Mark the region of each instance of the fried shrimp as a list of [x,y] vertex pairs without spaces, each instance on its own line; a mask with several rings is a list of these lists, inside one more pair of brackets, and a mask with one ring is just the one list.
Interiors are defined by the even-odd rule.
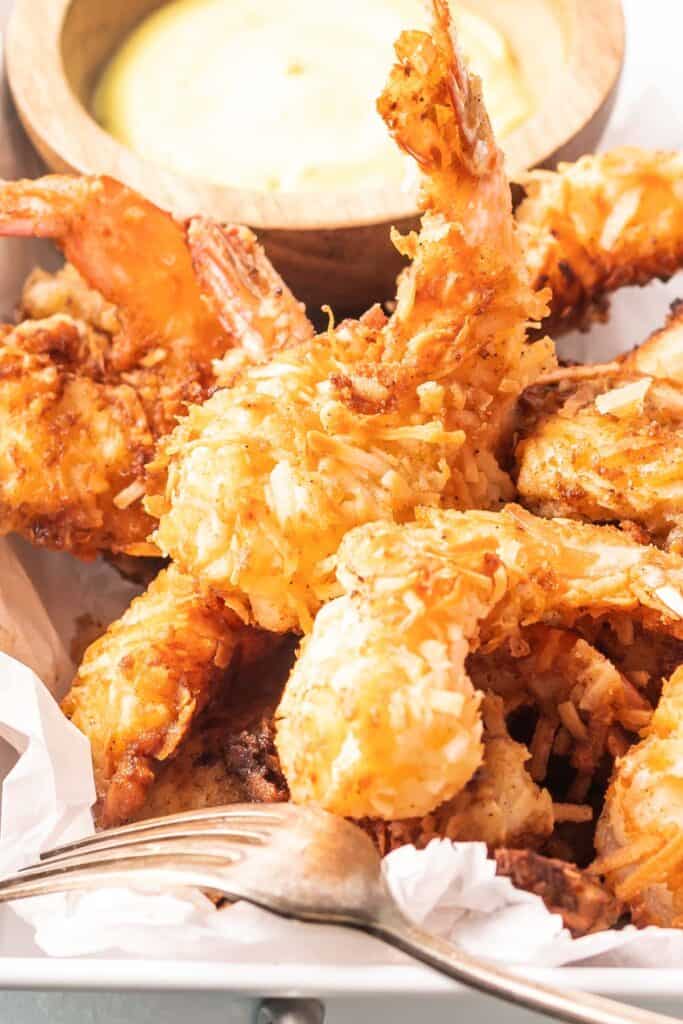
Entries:
[[160,765],[143,804],[133,816],[138,819],[160,816],[197,808],[248,802],[268,803],[286,801],[288,793],[275,748],[273,716],[294,659],[294,642],[288,639],[272,647],[262,656],[237,665],[228,686],[223,687],[196,720],[173,758]]
[[88,285],[72,264],[65,263],[58,271],[51,273],[39,267],[33,270],[24,283],[19,305],[18,315],[19,321],[38,321],[57,316],[67,317],[77,323],[79,331],[88,339],[88,352],[83,352],[74,367],[81,373],[96,379],[105,377],[113,338],[120,333],[121,328],[116,307]]
[[200,599],[193,582],[170,565],[111,627],[88,649],[70,691],[63,703],[64,712],[91,742],[97,792],[101,802],[97,818],[104,827],[129,818],[141,802],[154,777],[154,768],[174,754],[193,720],[231,669],[257,658],[272,645],[272,639],[243,625],[219,600]]
[[626,285],[642,285],[655,278],[668,278],[683,265],[683,156],[678,153],[648,152],[630,147],[595,156],[586,156],[573,164],[560,164],[557,172],[533,171],[523,181],[527,196],[517,211],[517,223],[525,245],[528,265],[537,288],[549,285],[552,291],[551,315],[543,327],[555,333],[569,326],[587,328],[593,319],[605,319],[608,293]]
[[635,523],[658,543],[680,547],[680,529],[683,524],[683,384],[645,377],[634,377],[624,374],[600,374],[593,380],[581,381],[565,390],[562,407],[538,416],[529,435],[517,446],[518,490],[522,502],[536,512],[547,516],[562,515],[587,520]]
[[57,314],[47,320],[27,322],[5,332],[0,345],[0,533],[19,532],[34,543],[69,550],[78,555],[91,556],[99,550],[125,550],[132,554],[148,551],[143,542],[153,526],[139,500],[144,490],[144,466],[153,453],[153,438],[144,409],[136,390],[126,383],[105,384],[79,372],[80,365],[90,359],[89,335],[79,322]]
[[415,524],[373,523],[357,528],[345,537],[338,556],[338,579],[345,593],[321,609],[310,637],[305,640],[278,710],[277,746],[293,800],[317,804],[337,813],[359,817],[401,818],[423,816],[462,790],[482,760],[480,696],[464,668],[469,651],[491,651],[518,638],[524,626],[539,622],[569,628],[582,617],[630,617],[652,630],[683,637],[683,559],[637,543],[615,528],[539,519],[514,505],[499,513],[420,510]]
[[446,5],[437,1],[435,33],[406,32],[396,45],[399,59],[378,106],[399,144],[416,158],[425,174],[422,231],[398,243],[414,260],[400,281],[396,311],[388,322],[379,307],[244,373],[232,389],[219,391],[203,406],[195,407],[164,442],[150,471],[148,510],[161,521],[154,536],[161,550],[205,587],[223,596],[242,616],[271,630],[308,629],[319,606],[338,591],[332,560],[343,536],[353,526],[373,520],[410,520],[417,504],[494,507],[512,494],[511,482],[496,460],[520,389],[555,362],[550,340],[528,345],[525,326],[545,315],[545,298],[531,288],[512,217],[509,187],[481,100],[479,80],[469,75],[453,47]]
[[203,299],[181,224],[128,188],[108,178],[53,176],[31,181],[4,182],[0,188],[0,234],[36,236],[53,239],[90,286],[116,307],[120,330],[113,336],[109,360],[112,371],[136,374],[135,384],[158,434],[169,428],[187,400],[200,400],[210,379],[211,359],[221,357],[232,343]]
[[[152,455],[154,440],[171,428],[188,402],[202,401],[216,384],[215,359],[243,346],[248,358],[263,358],[272,346],[279,347],[290,329],[299,338],[307,332],[305,316],[246,229],[221,229],[205,220],[194,222],[187,232],[169,216],[128,189],[108,179],[53,177],[31,182],[4,183],[0,187],[0,234],[31,233],[55,238],[78,269],[68,263],[58,274],[34,273],[23,290],[22,313],[32,318],[13,331],[5,330],[0,346],[0,358],[6,368],[0,379],[0,420],[5,423],[0,490],[0,531],[16,530],[38,543],[91,557],[100,551],[131,554],[159,553],[147,540],[153,523],[143,511],[144,467]],[[204,287],[216,311],[212,314],[200,288]],[[202,268],[195,278],[193,262]]]
[[681,794],[680,753],[683,737],[683,667],[679,667],[664,686],[663,694],[642,742],[631,748],[619,762],[608,791],[605,806],[596,833],[596,848],[599,855],[593,870],[604,876],[616,895],[629,907],[634,923],[642,926],[654,924],[666,927],[681,927],[683,923],[683,805]]

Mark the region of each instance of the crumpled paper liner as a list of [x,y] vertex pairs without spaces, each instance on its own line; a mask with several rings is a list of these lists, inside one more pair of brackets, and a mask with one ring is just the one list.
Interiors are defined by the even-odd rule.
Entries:
[[[41,850],[92,832],[91,806],[94,790],[87,740],[64,719],[53,696],[61,697],[73,671],[73,657],[84,618],[103,625],[118,615],[137,590],[102,562],[85,565],[68,556],[34,550],[20,540],[0,540],[0,652],[0,731],[0,778],[4,778],[0,811],[0,871],[7,873],[35,859]],[[402,962],[402,955],[360,933],[284,920],[242,903],[219,911],[198,891],[143,893],[128,889],[111,889],[35,899],[0,906],[0,955],[16,955],[19,946],[53,956],[118,955],[175,959],[180,957],[249,963],[382,964]],[[509,962],[550,966],[570,963],[597,966],[679,966],[683,958],[683,933],[654,928],[638,931],[632,927],[573,940],[558,917],[550,914],[537,896],[515,889],[507,878],[498,877],[482,845],[435,840],[421,853],[408,846],[389,855],[383,863],[391,890],[406,914],[427,929],[461,944],[468,952]],[[578,360],[604,361],[641,340],[663,322],[669,302],[683,291],[681,282],[618,293],[609,324],[561,339],[560,352]],[[683,120],[658,88],[638,89],[626,75],[619,104],[604,141],[604,147],[623,144],[683,149]],[[0,243],[0,315],[9,320],[25,277],[35,263],[54,267],[54,251],[45,243],[2,239]],[[1,177],[35,176],[41,167],[21,132],[3,86],[0,95],[0,127],[7,144],[0,148]]]

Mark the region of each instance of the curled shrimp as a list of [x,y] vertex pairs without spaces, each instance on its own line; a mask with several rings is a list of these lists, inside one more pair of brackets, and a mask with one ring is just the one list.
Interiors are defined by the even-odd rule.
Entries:
[[537,622],[569,628],[583,618],[632,617],[648,629],[683,637],[683,624],[679,612],[683,582],[683,559],[637,543],[615,528],[536,518],[515,505],[499,513],[422,510],[415,524],[371,523],[345,536],[338,557],[338,577],[345,594],[320,610],[310,637],[305,640],[278,710],[277,746],[293,800],[317,804],[344,816],[394,818],[421,816],[460,793],[482,760],[480,698],[464,663],[470,651],[490,651],[519,638],[523,627]]
[[243,625],[219,600],[200,597],[193,582],[170,565],[106,632],[89,647],[63,706],[64,713],[90,738],[96,786],[99,799],[98,822],[106,827],[130,818],[143,801],[158,766],[173,756],[193,721],[222,682],[240,665],[249,665],[272,647],[272,638]]
[[[293,318],[298,313],[297,329],[306,331],[304,314],[271,268],[264,274],[265,258],[246,229],[223,230],[203,218],[189,225],[189,242],[183,225],[129,188],[107,177],[50,176],[34,181],[4,182],[0,188],[0,234],[54,239],[84,280],[116,308],[120,329],[114,334],[107,362],[114,373],[127,374],[147,402],[148,415],[157,435],[167,431],[188,402],[202,400],[214,383],[211,363],[240,342],[239,333],[230,332],[239,322],[239,303],[248,302],[242,320],[248,320],[255,305],[260,308],[267,292],[274,298],[269,318],[278,319],[285,304]],[[261,271],[261,281],[253,273],[256,263]],[[198,278],[193,266],[193,260],[202,268]],[[222,271],[230,263],[229,277]]]
[[148,364],[157,364],[157,374],[176,375],[182,363],[186,369],[201,365],[207,371],[210,359],[222,356],[230,343],[219,323],[202,298],[181,224],[127,187],[107,178],[52,175],[35,181],[4,182],[0,190],[0,235],[25,235],[53,239],[87,282],[117,308],[120,330],[114,338],[109,356],[112,369],[123,373]]
[[399,59],[378,106],[399,144],[416,158],[426,176],[422,200],[425,212],[420,233],[398,242],[413,258],[399,285],[396,310],[388,321],[379,307],[244,373],[233,388],[218,391],[204,406],[195,407],[164,442],[150,471],[148,510],[160,520],[154,540],[182,569],[231,603],[246,618],[272,630],[309,629],[316,610],[337,591],[332,560],[346,530],[369,520],[407,520],[418,504],[495,507],[513,494],[510,479],[498,463],[519,390],[555,362],[550,340],[529,345],[526,326],[544,315],[546,299],[531,287],[513,220],[509,187],[482,102],[479,81],[468,73],[453,44],[446,3],[435,2],[435,34],[405,33],[396,45]]
[[215,359],[242,347],[248,358],[264,358],[270,348],[282,345],[290,330],[300,337],[311,332],[303,310],[277,276],[248,229],[221,228],[202,219],[186,228],[132,191],[109,179],[52,176],[34,181],[7,182],[0,186],[0,234],[35,234],[56,239],[72,262],[56,275],[34,274],[26,286],[22,307],[32,318],[0,338],[0,422],[3,426],[3,445],[0,454],[0,531],[20,531],[32,541],[91,557],[101,550],[131,554],[159,553],[147,540],[153,524],[142,508],[145,467],[152,454],[155,439],[171,428],[189,401],[202,401],[216,383]]

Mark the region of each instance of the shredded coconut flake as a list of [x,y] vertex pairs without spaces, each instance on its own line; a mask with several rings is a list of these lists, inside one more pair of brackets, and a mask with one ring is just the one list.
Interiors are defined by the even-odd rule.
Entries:
[[124,510],[131,506],[136,501],[145,495],[145,486],[144,482],[140,480],[135,480],[116,495],[113,500],[113,504],[120,510]]
[[636,214],[639,206],[642,194],[642,188],[634,188],[625,192],[616,202],[604,225],[600,240],[600,247],[606,250],[610,250],[618,239],[628,224]]
[[683,619],[683,595],[676,588],[669,584],[667,584],[658,588],[655,593],[658,598],[664,605],[681,618]]
[[611,390],[595,399],[595,406],[602,415],[608,414],[620,417],[625,417],[637,410],[642,409],[643,402],[653,379],[648,377]]

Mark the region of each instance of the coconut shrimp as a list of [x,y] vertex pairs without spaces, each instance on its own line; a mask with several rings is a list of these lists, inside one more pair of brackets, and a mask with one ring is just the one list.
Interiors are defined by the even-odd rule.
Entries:
[[631,377],[622,374],[579,383],[559,410],[538,418],[531,433],[517,446],[518,490],[521,500],[534,511],[546,516],[561,515],[596,521],[633,522],[659,543],[679,545],[680,528],[683,523],[683,434],[683,387],[648,377]]
[[587,328],[592,320],[606,318],[608,293],[626,285],[642,285],[655,278],[668,278],[683,265],[683,157],[680,153],[650,152],[632,148],[623,148],[595,156],[586,156],[572,164],[560,164],[557,172],[533,171],[522,180],[527,196],[517,211],[517,224],[525,242],[526,258],[533,279],[538,287],[549,285],[552,291],[551,313],[543,327],[554,332],[573,326]]
[[[284,318],[296,332],[311,333],[303,310],[271,268],[264,273],[266,259],[248,229],[221,229],[203,218],[191,223],[188,230],[174,218],[120,183],[105,177],[75,177],[54,175],[33,181],[4,182],[0,188],[0,235],[33,235],[54,240],[85,281],[115,307],[118,329],[114,329],[108,360],[111,372],[123,375],[138,389],[156,435],[166,433],[189,402],[203,400],[214,385],[212,363],[241,341],[235,326],[249,321],[256,309],[261,315],[259,325]],[[262,308],[268,296],[273,301],[269,311]],[[193,262],[202,268],[197,276]]]
[[[243,345],[250,358],[263,358],[272,345],[281,345],[290,327],[298,337],[308,330],[303,310],[283,285],[247,229],[222,229],[203,220],[189,227],[189,242],[181,225],[130,190],[108,179],[50,177],[33,182],[16,182],[0,185],[0,233],[34,233],[56,238],[78,269],[69,264],[55,275],[35,272],[23,292],[22,311],[32,317],[0,338],[0,421],[4,424],[0,494],[0,530],[21,532],[32,541],[90,557],[103,550],[131,554],[159,553],[147,540],[153,523],[143,510],[144,467],[151,457],[155,440],[172,426],[188,401],[201,401],[216,384],[214,360]],[[209,310],[193,268],[193,260],[202,267],[200,278],[222,320]]]
[[181,224],[131,190],[109,178],[54,176],[31,181],[4,182],[0,188],[0,235],[27,235],[53,239],[86,281],[116,307],[120,330],[113,336],[109,360],[113,372],[136,372],[142,376],[138,388],[160,433],[169,428],[185,400],[204,394],[212,360],[224,354],[231,342],[202,298]]
[[679,667],[665,684],[661,699],[642,742],[628,750],[617,764],[596,834],[596,847],[599,856],[593,871],[603,875],[617,896],[629,907],[634,923],[643,926],[653,924],[665,927],[681,927],[683,923],[683,809],[680,780],[680,753],[683,740],[683,667]]
[[210,600],[199,595],[193,582],[170,565],[109,629],[89,647],[63,706],[64,712],[90,740],[99,805],[98,820],[105,827],[129,818],[143,801],[158,766],[174,754],[193,721],[231,671],[260,657],[273,646],[272,638],[243,625],[218,599]]
[[132,554],[148,554],[146,539],[152,525],[139,500],[144,490],[144,465],[152,456],[154,439],[137,391],[126,383],[102,383],[79,371],[79,364],[89,358],[88,332],[76,321],[57,315],[42,321],[31,321],[6,330],[0,346],[0,533],[19,532],[36,544],[66,550],[90,558],[99,550],[126,551]]
[[683,447],[680,428],[683,417],[683,309],[675,303],[666,324],[642,344],[611,364],[567,368],[549,376],[522,397],[517,426],[523,437],[516,450],[518,494],[527,506],[544,516],[563,515],[589,520],[633,524],[658,543],[680,549],[683,520],[683,499],[680,484],[683,479]]
[[499,513],[421,510],[414,524],[371,523],[346,535],[338,556],[338,578],[344,593],[319,611],[312,633],[304,642],[278,710],[277,746],[292,797],[296,802],[313,803],[343,815],[389,819],[422,816],[460,792],[482,762],[480,698],[464,665],[470,651],[492,651],[519,638],[523,627],[539,622],[569,629],[583,617],[635,618],[647,629],[683,637],[683,558],[638,544],[616,528],[537,518],[515,505]]
[[398,242],[413,261],[400,280],[396,310],[389,321],[377,306],[356,322],[346,322],[260,367],[246,369],[234,388],[217,392],[204,406],[195,407],[164,442],[150,471],[148,510],[160,520],[154,537],[161,550],[205,587],[223,596],[245,618],[273,631],[308,630],[316,610],[338,591],[333,562],[340,540],[351,527],[370,520],[408,520],[417,504],[495,507],[512,494],[511,482],[496,461],[521,387],[555,362],[551,341],[527,344],[526,325],[544,316],[546,299],[531,288],[514,224],[508,183],[481,99],[479,81],[468,73],[453,45],[446,5],[438,0],[434,34],[406,32],[397,43],[398,59],[378,107],[399,144],[414,156],[425,174],[422,201],[425,211],[420,233]]

